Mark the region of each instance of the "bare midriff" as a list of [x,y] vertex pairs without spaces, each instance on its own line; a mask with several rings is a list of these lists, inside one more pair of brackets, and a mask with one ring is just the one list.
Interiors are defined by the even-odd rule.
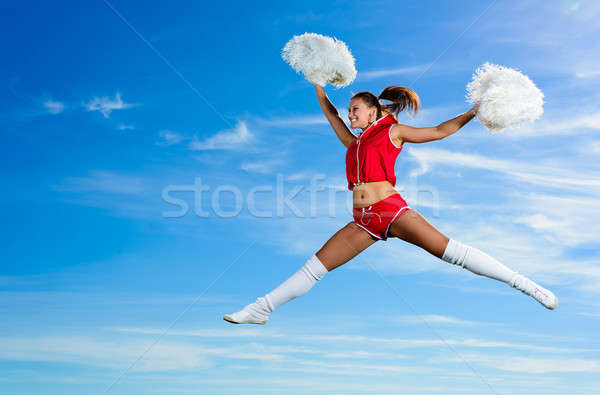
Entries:
[[353,193],[353,208],[360,208],[367,207],[379,201],[384,199],[397,192],[389,181],[378,181],[376,182],[369,182],[357,185],[352,189]]

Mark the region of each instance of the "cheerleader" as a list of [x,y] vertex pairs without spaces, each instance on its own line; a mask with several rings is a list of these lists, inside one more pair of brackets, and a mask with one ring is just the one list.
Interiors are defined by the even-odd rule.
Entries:
[[[346,174],[349,188],[353,194],[353,220],[338,231],[294,274],[273,290],[237,312],[223,316],[224,320],[233,323],[265,324],[274,310],[283,304],[306,293],[329,272],[347,262],[379,240],[386,241],[388,237],[397,238],[413,244],[444,261],[461,267],[473,273],[503,282],[532,297],[548,309],[556,309],[558,301],[554,294],[475,247],[446,236],[426,220],[418,211],[411,207],[394,188],[396,181],[394,170],[395,162],[405,143],[420,144],[445,138],[453,134],[475,117],[480,103],[478,102],[468,111],[434,127],[416,128],[397,122],[397,115],[404,110],[417,114],[420,104],[419,96],[413,90],[400,86],[388,86],[378,96],[369,92],[358,92],[351,98],[348,110],[348,118],[351,128],[363,130],[358,137],[353,134],[339,115],[337,110],[330,101],[321,85],[314,84],[317,97],[323,112],[342,144],[347,147],[346,160]],[[385,99],[389,104],[380,101]]]

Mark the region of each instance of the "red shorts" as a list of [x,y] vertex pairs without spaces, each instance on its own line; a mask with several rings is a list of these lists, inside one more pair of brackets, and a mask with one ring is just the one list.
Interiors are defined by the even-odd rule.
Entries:
[[370,206],[362,208],[353,208],[353,212],[354,222],[373,236],[381,240],[387,239],[389,229],[392,223],[401,213],[410,208],[398,192],[382,200],[375,203]]

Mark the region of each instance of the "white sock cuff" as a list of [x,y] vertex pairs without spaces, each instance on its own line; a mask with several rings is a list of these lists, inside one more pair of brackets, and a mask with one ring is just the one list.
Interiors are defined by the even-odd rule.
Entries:
[[463,267],[468,250],[468,246],[454,239],[450,238],[443,255],[441,259],[452,264],[459,265]]
[[305,266],[312,276],[317,280],[322,279],[328,272],[327,268],[326,268],[316,255],[311,256],[307,262]]
[[477,248],[462,243],[454,239],[450,239],[443,255],[442,259],[450,263],[466,269],[476,274],[481,275],[501,281],[514,286],[518,283],[520,278],[516,273],[494,258]]

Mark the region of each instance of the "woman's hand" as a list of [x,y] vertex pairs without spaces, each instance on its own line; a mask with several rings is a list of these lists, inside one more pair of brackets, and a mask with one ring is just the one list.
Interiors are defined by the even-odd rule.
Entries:
[[318,85],[319,84],[314,84],[314,85],[317,95],[324,95],[325,93],[325,92],[322,86]]
[[479,100],[468,112],[469,114],[476,115],[479,107],[481,103]]

